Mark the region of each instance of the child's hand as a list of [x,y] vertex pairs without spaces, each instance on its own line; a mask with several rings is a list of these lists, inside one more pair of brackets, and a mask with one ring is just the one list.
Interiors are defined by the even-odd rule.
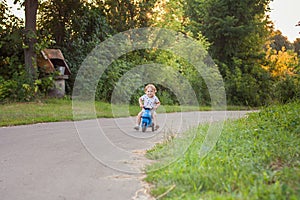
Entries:
[[143,108],[144,107],[143,104],[138,105],[141,107],[139,108]]

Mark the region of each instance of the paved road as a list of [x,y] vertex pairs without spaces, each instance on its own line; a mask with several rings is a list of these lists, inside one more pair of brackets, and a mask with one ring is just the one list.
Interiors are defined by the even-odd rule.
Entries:
[[142,168],[149,162],[143,155],[146,149],[150,148],[156,143],[163,140],[170,133],[181,133],[186,129],[200,123],[222,120],[226,118],[237,118],[243,116],[248,112],[240,111],[236,112],[226,112],[196,112],[165,114],[160,114],[158,118],[161,128],[153,134],[150,130],[144,133],[133,130],[134,118],[102,119],[98,119],[75,122],[44,123],[40,124],[0,128],[0,200],[94,200],[111,199],[115,200],[150,199],[145,192],[147,185],[142,182],[143,174]]

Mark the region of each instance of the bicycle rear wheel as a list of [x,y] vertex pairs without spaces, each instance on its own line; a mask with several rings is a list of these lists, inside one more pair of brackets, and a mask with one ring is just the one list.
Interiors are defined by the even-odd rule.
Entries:
[[142,132],[145,132],[147,127],[146,128],[146,124],[145,122],[142,126]]

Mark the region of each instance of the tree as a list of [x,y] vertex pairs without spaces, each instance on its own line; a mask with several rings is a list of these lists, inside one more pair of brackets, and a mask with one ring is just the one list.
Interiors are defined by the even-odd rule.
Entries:
[[9,9],[5,1],[0,3],[0,76],[7,80],[11,79],[14,73],[18,71],[23,71],[20,66],[24,61],[24,53],[22,47],[22,31],[24,28],[23,21],[15,16],[9,12]]
[[293,44],[295,49],[295,51],[299,57],[300,55],[300,38],[297,38],[294,42]]
[[262,66],[265,69],[271,73],[273,77],[278,77],[276,78],[285,79],[287,75],[288,76],[292,76],[297,74],[296,69],[299,64],[299,61],[297,55],[294,51],[290,50],[286,50],[284,46],[283,46],[281,50],[278,51],[270,46],[269,45],[266,54],[266,64]]
[[268,49],[266,53],[266,59],[265,57],[266,63],[262,67],[272,75],[271,79],[273,83],[270,91],[274,100],[276,100],[282,103],[285,103],[290,100],[299,98],[300,94],[300,65],[299,60],[296,53],[292,50],[286,50],[285,47],[282,47],[282,50],[278,51],[268,46]]
[[113,35],[114,32],[109,25],[104,12],[105,8],[102,2],[96,1],[90,3],[78,0],[55,0],[51,1],[45,1],[41,3],[39,8],[38,29],[38,36],[42,38],[46,36],[54,41],[54,44],[50,44],[47,48],[60,48],[71,70],[72,74],[70,78],[66,83],[66,89],[69,94],[72,90],[73,84],[79,68],[82,62],[95,46],[106,39],[109,35]]
[[[36,65],[36,58],[35,45],[37,40],[36,39],[36,18],[38,6],[38,0],[25,0],[24,4],[25,6],[25,22],[24,41],[25,47],[24,49],[25,67],[27,71],[29,80],[33,83],[36,78],[37,78]],[[17,0],[14,1],[17,2]]]
[[131,0],[105,0],[104,3],[106,10],[107,19],[109,23],[117,33],[131,29],[135,28],[146,27],[151,26],[151,17],[153,14],[153,9],[157,1],[158,0],[141,0],[137,1]]
[[[266,33],[265,27],[268,22],[265,18],[265,14],[269,0],[257,0],[235,1],[227,0],[223,1],[217,0],[208,0],[206,8],[208,13],[204,16],[204,21],[201,27],[203,33],[213,45],[210,51],[213,57],[226,64],[232,72],[235,67],[235,60],[237,59],[246,60],[258,58],[262,45],[265,43]],[[243,68],[242,71],[246,72],[247,68]]]
[[269,23],[268,17],[266,14],[270,0],[247,0],[243,1],[223,0],[188,0],[188,4],[186,12],[189,16],[191,21],[187,28],[195,34],[200,31],[208,40],[211,44],[209,52],[215,61],[225,81],[227,95],[229,103],[236,104],[245,104],[249,105],[260,104],[260,98],[264,92],[265,85],[263,80],[264,72],[260,68],[260,63],[263,57],[263,47],[268,37],[269,33],[267,27]]
[[158,1],[155,5],[153,14],[152,18],[154,26],[156,26],[170,29],[176,31],[184,32],[184,26],[187,21],[186,16],[185,18],[184,7],[186,6],[186,2],[182,0],[179,0],[175,1]]
[[[60,47],[68,45],[67,42],[69,36],[71,36],[69,32],[73,31],[72,28],[72,20],[75,18],[82,17],[84,13],[82,13],[80,8],[84,5],[80,0],[54,0],[52,1],[43,1],[40,5],[39,11],[40,13],[38,21],[38,27],[40,35],[50,35],[55,39],[56,46]],[[74,32],[75,36],[78,32]]]
[[293,48],[293,44],[288,41],[288,38],[282,35],[281,31],[277,30],[273,32],[271,32],[271,39],[270,37],[271,42],[270,46],[271,48],[276,50],[277,51],[283,50],[282,49],[283,46],[286,50],[292,50]]

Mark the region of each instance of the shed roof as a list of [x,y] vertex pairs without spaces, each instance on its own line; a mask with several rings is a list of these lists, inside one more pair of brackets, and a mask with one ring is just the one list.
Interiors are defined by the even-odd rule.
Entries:
[[55,71],[58,66],[62,66],[66,68],[65,71],[65,75],[71,75],[71,72],[68,66],[60,49],[43,49],[41,52],[41,56],[38,57],[38,66],[40,67],[44,67],[47,72],[51,72]]

